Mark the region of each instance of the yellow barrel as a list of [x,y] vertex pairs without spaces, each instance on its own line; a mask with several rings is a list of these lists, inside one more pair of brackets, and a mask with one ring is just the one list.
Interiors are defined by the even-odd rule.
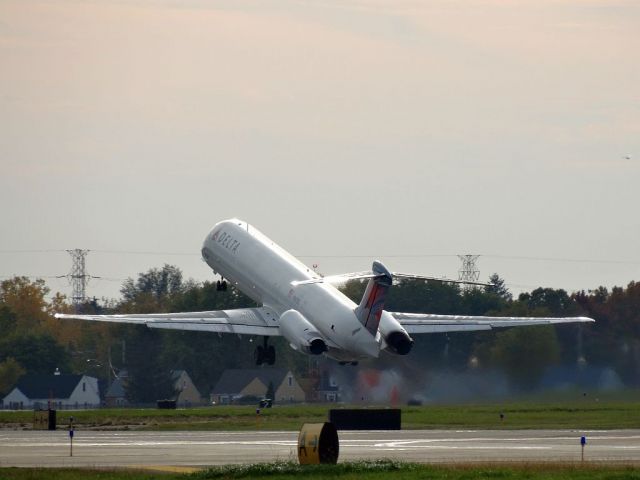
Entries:
[[298,457],[301,465],[312,464],[336,464],[339,453],[339,442],[336,427],[331,423],[328,422],[324,423],[304,424],[300,431],[298,439]]

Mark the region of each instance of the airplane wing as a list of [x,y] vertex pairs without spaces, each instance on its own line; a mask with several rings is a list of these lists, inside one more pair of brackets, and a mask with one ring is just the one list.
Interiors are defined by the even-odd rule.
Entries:
[[211,311],[178,313],[154,314],[125,314],[103,315],[55,314],[55,318],[120,323],[128,323],[145,325],[150,328],[156,328],[240,334],[268,336],[279,336],[279,317],[274,311],[267,307],[259,308],[251,308]]
[[592,322],[596,321],[587,317],[501,317],[424,314],[393,312],[388,312],[411,334],[453,332],[488,330],[496,328],[512,327],[532,325],[544,325],[582,322]]

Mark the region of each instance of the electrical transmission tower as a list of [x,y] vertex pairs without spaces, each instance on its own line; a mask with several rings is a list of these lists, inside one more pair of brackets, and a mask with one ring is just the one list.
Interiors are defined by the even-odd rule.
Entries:
[[85,258],[89,250],[75,249],[66,251],[71,255],[73,262],[72,268],[68,276],[69,281],[72,286],[72,302],[75,307],[76,313],[79,313],[80,306],[86,299],[86,286],[90,277],[86,272],[85,267]]
[[[478,282],[480,273],[477,267],[476,262],[480,255],[457,255],[462,262],[462,267],[459,271],[459,280],[464,281]],[[475,287],[469,284],[465,284],[463,288],[467,291]]]

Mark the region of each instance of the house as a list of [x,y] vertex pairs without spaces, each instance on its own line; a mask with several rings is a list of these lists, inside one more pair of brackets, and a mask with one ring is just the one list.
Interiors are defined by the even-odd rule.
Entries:
[[171,372],[176,392],[176,403],[178,407],[187,407],[195,405],[200,405],[202,402],[202,397],[199,391],[188,374],[185,370],[175,370]]
[[211,400],[218,404],[229,404],[237,401],[244,397],[252,397],[261,398],[265,397],[270,384],[273,385],[275,395],[273,399],[276,403],[282,403],[301,402],[305,401],[305,394],[292,372],[284,369],[262,368],[264,369],[233,369],[225,370],[211,393]]
[[[177,407],[187,407],[202,404],[202,396],[188,374],[185,370],[173,370],[171,375],[176,393],[175,399]],[[128,406],[129,402],[126,396],[126,389],[128,377],[128,370],[121,370],[117,378],[112,382],[105,395],[105,402],[107,406],[112,407]]]
[[127,370],[121,370],[118,374],[105,393],[105,403],[107,407],[123,407],[128,406],[129,402],[126,396],[125,386],[128,376]]
[[334,402],[341,402],[341,394],[340,389],[334,377],[325,372],[321,377],[319,382],[315,390],[316,401],[329,403]]
[[95,408],[100,406],[100,398],[97,378],[84,375],[64,375],[59,373],[54,375],[24,375],[13,389],[3,400],[3,407],[13,409],[40,409],[51,408],[55,409],[68,408]]

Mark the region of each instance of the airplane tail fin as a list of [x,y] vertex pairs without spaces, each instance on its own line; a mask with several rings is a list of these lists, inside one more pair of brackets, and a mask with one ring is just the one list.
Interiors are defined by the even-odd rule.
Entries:
[[376,275],[369,280],[362,299],[355,311],[356,316],[360,322],[371,334],[375,336],[377,332],[387,293],[393,282],[393,275],[379,261],[374,261],[372,267],[372,272]]

